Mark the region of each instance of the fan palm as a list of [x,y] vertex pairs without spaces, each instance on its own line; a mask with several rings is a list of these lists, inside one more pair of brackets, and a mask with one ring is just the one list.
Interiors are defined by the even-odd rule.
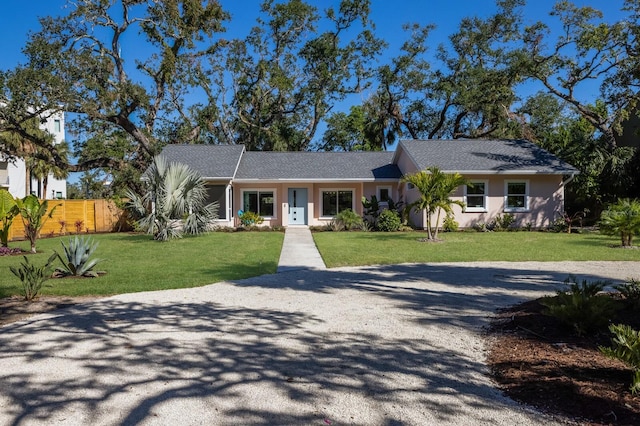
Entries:
[[217,216],[218,210],[218,203],[205,204],[207,199],[207,193],[205,185],[201,175],[183,163],[170,163],[162,156],[156,156],[150,166],[143,175],[142,179],[146,186],[146,193],[139,195],[129,190],[126,195],[130,198],[129,208],[136,212],[141,218],[138,222],[139,226],[148,233],[154,235],[154,239],[162,241],[181,237],[182,233],[197,234],[204,231]]

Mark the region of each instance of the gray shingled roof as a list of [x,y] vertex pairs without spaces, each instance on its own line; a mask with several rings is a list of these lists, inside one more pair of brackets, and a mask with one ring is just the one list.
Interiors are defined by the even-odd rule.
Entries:
[[197,171],[206,179],[232,179],[234,175],[244,149],[244,145],[202,145],[170,144],[165,147],[161,153],[164,156],[171,162],[178,162],[186,164]]
[[422,170],[428,167],[435,166],[446,172],[476,173],[515,173],[570,174],[578,173],[577,169],[534,144],[523,140],[404,140],[399,142],[405,151],[415,162],[418,168]]
[[402,174],[396,165],[392,163],[394,152],[246,152],[242,157],[235,180],[373,180],[398,179]]

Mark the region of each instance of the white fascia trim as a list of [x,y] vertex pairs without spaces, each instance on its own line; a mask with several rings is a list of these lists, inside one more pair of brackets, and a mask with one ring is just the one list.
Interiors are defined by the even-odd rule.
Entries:
[[317,183],[333,183],[356,182],[396,182],[400,179],[393,179],[385,180],[369,178],[365,179],[359,178],[331,179],[314,179],[285,178],[281,179],[235,179],[234,182],[237,183],[271,183],[294,182]]
[[443,173],[458,173],[464,175],[538,175],[563,175],[567,174],[566,172],[556,171],[553,172],[549,171],[521,170],[509,170],[501,171],[491,170],[481,171],[475,170],[471,171],[461,170],[442,170]]

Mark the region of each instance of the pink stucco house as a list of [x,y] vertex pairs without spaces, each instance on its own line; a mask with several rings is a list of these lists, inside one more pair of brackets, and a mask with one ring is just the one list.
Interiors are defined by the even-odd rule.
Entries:
[[[320,225],[328,223],[340,210],[350,208],[362,216],[363,210],[361,198],[375,195],[381,200],[388,198],[409,203],[419,197],[417,190],[401,182],[402,175],[436,166],[446,172],[459,172],[472,182],[473,187],[460,187],[453,197],[466,202],[466,209],[455,208],[455,218],[462,227],[470,227],[479,222],[489,222],[499,214],[512,213],[520,225],[530,223],[535,227],[546,226],[564,212],[564,187],[579,171],[531,142],[519,140],[402,140],[394,152],[248,152],[243,145],[169,145],[161,152],[168,160],[187,164],[200,173],[208,183],[210,199],[220,203],[219,221],[221,226],[238,226],[238,210],[253,211],[265,218],[264,225]],[[414,213],[411,220],[418,229],[425,226],[424,214]]]

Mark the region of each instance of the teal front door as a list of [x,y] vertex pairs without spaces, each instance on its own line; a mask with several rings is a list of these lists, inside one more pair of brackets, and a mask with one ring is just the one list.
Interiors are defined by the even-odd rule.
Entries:
[[288,192],[289,212],[288,223],[292,225],[307,225],[307,188],[289,188]]

